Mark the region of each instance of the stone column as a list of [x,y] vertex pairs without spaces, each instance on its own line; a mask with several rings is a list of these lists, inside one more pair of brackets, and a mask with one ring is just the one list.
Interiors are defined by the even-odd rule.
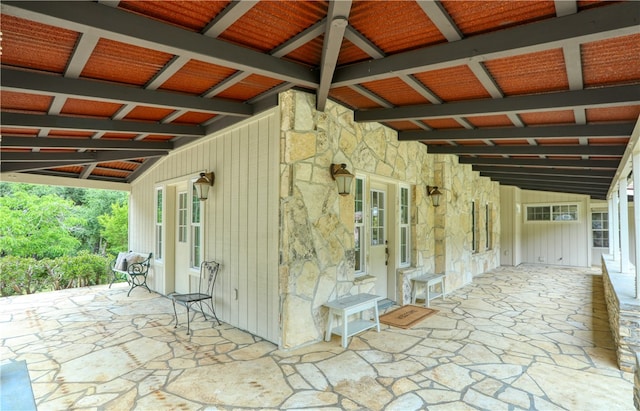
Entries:
[[629,247],[629,228],[628,209],[627,180],[625,176],[619,183],[619,193],[620,233],[620,244],[621,266],[621,272],[625,273],[630,270]]
[[635,298],[640,300],[640,152],[633,153],[633,174],[634,194],[633,209],[634,207],[635,225],[634,229],[635,231],[635,271],[636,279],[635,284],[636,288],[635,293]]
[[610,215],[610,229],[613,233],[611,242],[612,246],[612,253],[611,253],[613,260],[617,260],[619,255],[619,217],[618,198],[619,192],[614,190],[612,194],[612,211]]

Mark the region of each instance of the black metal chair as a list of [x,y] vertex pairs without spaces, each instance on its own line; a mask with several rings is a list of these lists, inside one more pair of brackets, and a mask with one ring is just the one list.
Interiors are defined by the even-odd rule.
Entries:
[[[189,313],[192,305],[198,304],[203,315],[207,321],[207,317],[202,304],[204,302],[210,309],[216,321],[221,325],[220,321],[216,315],[213,302],[213,295],[215,282],[219,271],[220,264],[214,261],[206,261],[201,263],[200,270],[200,274],[198,292],[194,293],[181,294],[177,293],[170,294],[169,297],[172,299],[176,324],[174,328],[178,328],[178,318],[176,308],[176,303],[186,306],[187,312],[187,318],[188,324],[187,335],[190,335],[190,322]],[[195,319],[195,310],[193,315]]]

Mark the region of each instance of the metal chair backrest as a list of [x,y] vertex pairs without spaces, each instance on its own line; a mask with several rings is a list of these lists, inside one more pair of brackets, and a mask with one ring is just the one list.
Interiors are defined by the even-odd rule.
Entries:
[[201,264],[200,272],[199,293],[204,294],[211,296],[213,295],[213,290],[218,273],[220,265],[218,262],[212,261],[203,261]]

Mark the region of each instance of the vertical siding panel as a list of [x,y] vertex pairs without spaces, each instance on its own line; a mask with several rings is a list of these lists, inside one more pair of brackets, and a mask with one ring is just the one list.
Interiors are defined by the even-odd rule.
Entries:
[[269,280],[268,293],[269,317],[268,336],[270,340],[280,343],[280,334],[279,315],[280,309],[279,286],[279,247],[275,245],[279,244],[280,220],[280,208],[279,204],[280,188],[280,170],[279,163],[280,151],[279,147],[280,141],[278,116],[274,115],[267,118],[269,131],[268,138],[270,142],[268,163],[270,167],[269,172],[269,197],[269,226],[268,230],[269,236],[268,244],[272,245],[268,248]]
[[248,141],[248,127],[244,127],[239,131],[238,146],[238,157],[236,160],[239,168],[238,173],[238,181],[237,185],[239,193],[237,230],[238,228],[238,285],[240,292],[240,303],[238,309],[239,316],[238,323],[241,328],[248,329],[248,308],[249,304],[248,291],[247,267],[248,261],[248,197],[248,170],[249,166],[248,151],[249,144]]
[[217,307],[219,314],[223,320],[228,322],[226,315],[230,301],[226,292],[229,274],[229,269],[225,264],[223,252],[224,236],[224,177],[224,137],[220,137],[214,140],[216,149],[217,179],[217,186],[215,201],[216,202],[215,215],[216,227],[214,240],[216,261],[220,263],[222,270],[219,275],[219,281],[216,294],[219,305]]
[[248,330],[257,330],[257,324],[258,303],[257,298],[257,279],[259,266],[258,253],[258,216],[262,214],[258,200],[258,156],[259,150],[258,145],[259,141],[258,126],[253,122],[248,129],[249,144],[248,153],[248,181],[247,185],[248,189],[247,195],[248,213],[247,217],[248,229],[247,256],[248,254],[247,279],[248,290],[247,295],[247,326]]
[[236,267],[232,264],[231,257],[231,208],[234,206],[231,201],[232,181],[231,175],[232,167],[231,161],[232,149],[231,139],[228,132],[224,137],[224,164],[223,162],[224,173],[222,185],[224,204],[224,223],[223,256],[224,264],[228,272],[227,281],[226,294],[229,299],[229,306],[227,306],[226,317],[232,323],[232,316],[238,303],[235,292],[236,276]]
[[230,260],[229,264],[233,266],[233,285],[232,296],[236,296],[236,289],[238,300],[236,304],[236,309],[232,310],[230,318],[232,323],[240,325],[239,318],[239,312],[244,310],[242,306],[246,300],[243,296],[245,290],[240,287],[239,282],[239,235],[239,210],[240,198],[239,194],[240,190],[239,185],[239,167],[240,163],[239,152],[239,141],[240,129],[235,129],[230,136],[231,150],[231,154],[228,158],[231,163],[230,185],[231,189],[230,203],[231,205],[230,210],[231,214],[230,219],[230,237],[229,241],[230,247]]
[[268,204],[268,172],[269,168],[268,159],[269,137],[269,128],[264,126],[264,120],[261,120],[258,126],[258,142],[259,152],[258,167],[259,171],[258,180],[258,204],[262,211],[259,215],[258,222],[258,261],[263,263],[258,265],[257,292],[258,319],[257,324],[257,333],[262,336],[267,332],[268,318],[268,256],[267,252],[268,228],[268,210],[266,207]]

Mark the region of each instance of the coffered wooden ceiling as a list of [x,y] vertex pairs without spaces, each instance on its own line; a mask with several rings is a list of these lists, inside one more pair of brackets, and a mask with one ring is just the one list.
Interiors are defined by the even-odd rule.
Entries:
[[128,183],[172,150],[277,104],[277,93],[294,87],[315,93],[321,111],[329,98],[354,109],[356,122],[377,121],[399,131],[400,141],[422,141],[431,153],[455,154],[465,163],[494,180],[521,188],[579,193],[604,199],[640,114],[640,2],[583,1],[238,1],[100,1],[96,2],[28,1],[3,1],[1,5],[2,56],[1,61],[1,171],[37,174]]

